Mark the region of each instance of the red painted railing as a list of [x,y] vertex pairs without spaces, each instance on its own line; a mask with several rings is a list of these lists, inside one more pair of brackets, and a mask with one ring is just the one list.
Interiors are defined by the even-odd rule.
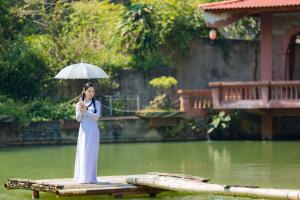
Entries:
[[180,111],[185,112],[189,115],[192,116],[205,116],[207,109],[212,108],[212,97],[211,90],[209,89],[182,89],[177,91],[180,96]]
[[212,94],[213,104],[215,109],[233,109],[237,108],[241,109],[270,108],[300,108],[300,81],[259,81],[255,82],[213,82],[209,83],[209,86],[212,87]]

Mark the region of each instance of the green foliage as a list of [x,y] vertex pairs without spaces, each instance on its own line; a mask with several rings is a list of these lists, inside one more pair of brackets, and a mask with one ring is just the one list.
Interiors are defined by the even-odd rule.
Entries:
[[[121,19],[124,10],[124,6],[110,3],[107,1],[100,2],[92,1],[85,2],[67,1],[61,0],[53,2],[49,4],[45,1],[40,1],[28,0],[30,1],[20,3],[18,7],[14,10],[14,14],[18,19],[22,20],[22,30],[19,34],[30,34],[36,41],[36,43],[32,43],[38,46],[42,45],[45,47],[41,50],[45,52],[45,65],[49,68],[51,77],[52,77],[62,68],[72,63],[80,62],[82,58],[84,62],[91,63],[100,66],[113,77],[117,75],[117,71],[131,66],[131,56],[123,51],[121,45],[121,39],[116,33],[117,25]],[[110,86],[117,85],[111,79],[103,81],[102,86],[104,90],[111,90]],[[46,77],[47,87],[51,87],[52,83],[58,80],[52,80]],[[50,44],[45,46],[46,42]]]
[[172,0],[166,0],[162,3],[159,1],[152,1],[156,6],[156,22],[158,27],[160,38],[162,42],[166,42],[170,44],[177,49],[183,54],[189,50],[190,44],[192,41],[203,37],[207,37],[208,33],[208,30],[205,25],[203,19],[202,14],[197,8],[193,0],[180,1]]
[[25,115],[27,114],[22,109],[23,107],[19,105],[21,104],[14,101],[14,100],[3,95],[0,95],[0,115],[2,116],[6,116],[11,117],[17,121],[22,121],[26,119]]
[[117,26],[121,20],[121,17],[124,11],[124,6],[116,4],[112,4],[105,1],[100,3],[94,2],[89,2],[87,3],[79,2],[71,4],[72,11],[69,16],[69,20],[64,22],[62,31],[59,40],[62,47],[61,52],[62,56],[62,60],[65,65],[69,63],[80,62],[81,58],[86,62],[94,64],[103,67],[107,72],[112,72],[116,69],[125,68],[131,66],[131,56],[125,53],[121,46],[121,38],[117,36]]
[[224,111],[222,111],[216,115],[215,114],[212,118],[211,124],[210,122],[209,128],[207,132],[209,134],[213,132],[221,129],[225,129],[229,127],[229,124],[231,120],[231,118],[229,114],[226,115]]
[[64,119],[74,119],[75,113],[75,109],[74,105],[61,103],[57,104],[50,103],[50,101],[46,99],[45,100],[37,99],[31,101],[26,103],[20,101],[16,101],[6,96],[0,95],[0,116],[6,116],[13,117],[17,122],[21,123],[25,123],[33,121],[44,121]]
[[207,35],[207,28],[205,27],[201,12],[196,9],[195,1],[155,0],[150,1],[146,0],[135,0],[128,6],[121,23],[119,27],[123,41],[123,48],[132,54],[133,61],[133,65],[138,68],[147,69],[159,66],[165,66],[169,64],[169,56],[164,52],[162,47],[171,46],[183,53],[187,52],[191,41]]
[[150,70],[154,68],[161,67],[169,66],[170,62],[169,56],[166,55],[162,52],[158,50],[157,51],[150,54],[148,54],[142,59],[136,55],[132,55],[132,61],[133,67],[138,69],[145,70]]
[[259,39],[260,31],[260,23],[259,18],[255,17],[246,17],[228,26],[224,27],[220,29],[221,35],[222,33],[224,37],[232,39],[238,39],[251,40],[255,39],[257,40]]
[[10,34],[9,32],[11,21],[11,15],[10,17],[8,2],[6,1],[0,0],[0,34],[0,50],[3,46],[3,43],[4,39],[9,38],[10,38]]
[[47,100],[42,101],[40,100],[35,100],[25,105],[25,109],[29,116],[30,121],[47,121],[51,120],[68,119],[74,118],[75,114],[75,109],[73,105],[67,104],[55,104],[51,103]]
[[209,122],[207,117],[203,117],[205,118],[189,118],[185,119],[185,125],[188,129],[187,131],[191,132],[195,136],[206,136],[207,129]]
[[125,108],[125,104],[123,100],[124,99],[113,99],[112,104],[113,114],[114,116],[119,115],[123,115],[124,113]]
[[208,123],[207,118],[180,118],[174,126],[167,126],[156,128],[159,132],[161,134],[164,136],[175,137],[180,137],[185,138],[192,137],[197,138],[203,140],[207,139],[207,134],[206,132]]
[[170,137],[168,138],[172,137],[174,138],[179,137],[183,134],[187,134],[184,132],[185,126],[184,121],[181,119],[177,121],[176,125],[170,126],[165,126],[157,127],[156,129],[159,133],[160,134],[164,137]]
[[126,49],[143,58],[147,55],[155,51],[158,47],[158,43],[152,16],[154,9],[152,5],[137,3],[129,5],[123,17],[123,20],[119,27],[121,34],[123,38],[124,46]]
[[[1,26],[0,31],[5,30],[5,39],[14,38],[8,35],[30,35],[37,38],[41,35],[47,35],[54,45],[49,46],[50,50],[46,47],[53,64],[50,68],[54,74],[58,69],[71,63],[79,62],[83,58],[85,62],[89,62],[100,66],[111,73],[115,73],[118,69],[133,67],[139,68],[147,70],[159,66],[168,66],[170,62],[169,57],[172,52],[168,55],[164,52],[164,47],[169,46],[175,47],[183,53],[187,52],[191,41],[203,37],[207,37],[208,30],[205,26],[202,17],[202,13],[196,8],[199,3],[213,2],[215,0],[188,0],[184,1],[172,0],[133,0],[129,3],[120,4],[109,1],[70,1],[66,0],[46,1],[26,0],[28,1],[9,1],[0,1],[0,9],[5,14],[0,17]],[[236,32],[243,32],[245,25]],[[252,29],[246,28],[247,31]]]
[[135,67],[140,68],[145,70],[150,69],[154,67],[168,65],[169,62],[167,58],[161,51],[157,51],[161,43],[159,39],[159,31],[158,31],[153,18],[154,6],[149,4],[141,3],[132,3],[127,9],[124,14],[123,19],[118,25],[118,29],[120,33],[122,42],[122,46],[128,53],[132,55],[133,63],[132,63]]
[[1,82],[0,89],[1,92],[15,98],[26,99],[31,99],[39,94],[40,89],[42,89],[43,84],[46,78],[49,73],[49,69],[47,65],[46,60],[41,49],[33,45],[32,41],[29,36],[29,38],[21,38],[15,42],[1,55],[0,60],[0,72],[1,70],[0,78]]
[[171,77],[162,76],[162,77],[155,78],[150,81],[149,84],[154,87],[157,88],[167,90],[174,86],[176,86],[178,82],[177,81],[175,78]]

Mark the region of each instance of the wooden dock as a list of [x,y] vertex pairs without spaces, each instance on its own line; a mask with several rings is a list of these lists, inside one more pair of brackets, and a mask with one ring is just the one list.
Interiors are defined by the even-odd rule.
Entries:
[[39,179],[41,180],[22,179],[16,178],[7,180],[4,185],[6,189],[19,189],[32,190],[32,199],[37,199],[40,192],[45,192],[52,193],[58,196],[76,196],[99,195],[109,195],[114,197],[119,198],[125,195],[146,194],[153,198],[156,194],[167,190],[150,187],[144,186],[134,186],[136,185],[126,183],[126,178],[141,178],[146,175],[128,175],[126,176],[108,176],[98,177],[99,183],[95,184],[80,184],[76,183],[73,179],[69,178],[61,179]]

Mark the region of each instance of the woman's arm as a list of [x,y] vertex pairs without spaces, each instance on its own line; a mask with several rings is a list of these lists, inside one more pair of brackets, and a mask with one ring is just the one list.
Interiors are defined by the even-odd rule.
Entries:
[[100,102],[96,100],[95,103],[96,104],[96,108],[97,112],[95,113],[91,112],[93,111],[88,110],[84,112],[85,115],[94,119],[94,120],[98,120],[100,116],[101,110]]
[[79,123],[82,119],[83,114],[82,111],[80,109],[80,105],[78,102],[76,105],[76,119]]

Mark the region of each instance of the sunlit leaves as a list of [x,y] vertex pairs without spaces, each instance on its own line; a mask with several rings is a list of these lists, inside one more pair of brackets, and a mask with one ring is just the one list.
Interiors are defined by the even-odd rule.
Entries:
[[177,85],[177,81],[174,77],[170,77],[163,76],[156,78],[152,79],[149,83],[150,85],[156,88],[164,89],[166,90],[172,87]]
[[219,129],[224,129],[229,127],[229,124],[231,120],[231,118],[229,114],[225,115],[227,114],[223,111],[219,112],[218,114],[213,116],[212,119],[211,124],[210,122],[209,128],[207,132],[209,134]]

